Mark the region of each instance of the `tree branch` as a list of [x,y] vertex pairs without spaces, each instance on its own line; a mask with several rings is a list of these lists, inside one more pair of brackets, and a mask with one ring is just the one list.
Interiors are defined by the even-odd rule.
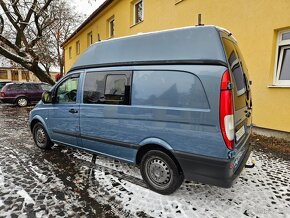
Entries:
[[0,4],[4,12],[8,19],[17,31],[21,30],[20,29],[17,24],[14,18],[9,11],[6,5],[3,0],[0,0]]
[[28,23],[30,20],[32,15],[35,11],[37,0],[34,0],[30,8],[24,21],[26,23]]

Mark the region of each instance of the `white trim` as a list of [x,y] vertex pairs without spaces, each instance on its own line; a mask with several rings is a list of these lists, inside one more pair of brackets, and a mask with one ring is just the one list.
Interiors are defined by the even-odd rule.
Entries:
[[286,40],[282,40],[282,36],[285,32],[286,33],[290,32],[289,28],[288,30],[281,31],[278,33],[277,40],[276,52],[275,59],[274,73],[273,84],[276,86],[289,86],[290,84],[290,80],[280,80],[279,77],[280,77],[282,64],[284,52],[286,49],[290,49],[290,39]]
[[[133,25],[139,24],[140,23],[144,20],[144,1],[142,0],[137,0],[133,5]],[[136,22],[136,5],[140,3],[141,1],[142,3],[142,20],[140,22]]]

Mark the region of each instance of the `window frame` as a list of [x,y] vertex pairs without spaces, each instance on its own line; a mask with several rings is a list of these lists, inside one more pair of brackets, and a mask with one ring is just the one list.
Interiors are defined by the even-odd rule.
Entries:
[[[78,102],[79,85],[81,81],[81,73],[74,73],[67,77],[62,80],[53,90],[53,103],[56,104],[62,105],[63,104],[77,104]],[[57,98],[58,91],[60,87],[61,86],[66,82],[71,79],[76,79],[74,78],[78,78],[77,91],[76,95],[76,99],[75,102],[59,102]]]
[[30,78],[29,71],[25,70],[22,70],[21,73],[21,79],[24,80],[29,81]]
[[284,52],[286,49],[290,49],[290,39],[282,40],[282,37],[284,33],[290,33],[290,29],[285,30],[281,31],[278,32],[276,49],[276,53],[274,75],[273,84],[277,86],[286,86],[290,87],[290,80],[281,80],[279,79],[281,74],[282,65]]
[[69,49],[69,59],[72,59],[72,46],[70,46]]
[[3,69],[3,71],[1,68],[0,73],[0,75],[4,75],[4,77],[0,76],[1,81],[3,79],[4,80],[8,80],[8,71]]
[[[137,107],[159,108],[164,108],[176,110],[201,111],[199,110],[205,111],[209,111],[211,107],[210,106],[208,98],[203,84],[199,77],[195,74],[191,72],[187,71],[184,71],[176,69],[168,70],[162,69],[158,69],[152,68],[154,69],[139,69],[133,70],[132,78],[131,83],[131,105]],[[135,74],[144,73],[152,73],[156,75],[156,73],[159,73],[168,74],[168,72],[171,72],[177,75],[178,73],[180,78],[184,77],[184,75],[190,76],[190,77],[194,78],[195,82],[191,84],[198,84],[202,90],[202,92],[204,99],[204,105],[202,105],[206,107],[199,107],[195,105],[194,107],[188,107],[184,105],[180,106],[175,105],[175,106],[162,105],[158,105],[139,103],[135,101],[138,100],[135,95],[136,95],[136,87],[138,84],[136,80],[137,75]],[[149,81],[153,79],[152,78],[147,80]],[[151,87],[155,87],[151,84],[150,85]]]
[[109,18],[108,21],[108,38],[113,38],[115,35],[115,25],[116,27],[115,22],[115,17],[113,16]]
[[78,39],[76,42],[76,55],[79,55],[80,53],[80,42]]
[[91,30],[87,35],[87,45],[88,47],[93,44],[93,34]]
[[[116,71],[112,70],[104,71],[97,71],[93,69],[89,71],[87,71],[85,72],[83,80],[83,87],[81,95],[81,102],[86,105],[107,105],[114,106],[112,105],[121,106],[131,106],[132,90],[133,70],[126,70]],[[119,75],[123,75],[126,77],[127,81],[127,86],[129,86],[129,87],[128,93],[126,93],[126,85],[125,83],[125,88],[124,99],[122,104],[114,104],[106,103],[106,99],[104,102],[100,103],[88,103],[84,101],[85,94],[84,93],[85,89],[84,88],[86,84],[86,78],[88,74],[93,74],[93,73],[97,74],[99,73],[103,73],[104,75],[103,93],[105,97],[107,78],[109,76]],[[127,97],[126,94],[129,95]]]
[[[133,5],[133,25],[136,25],[142,22],[143,22],[144,18],[144,1],[142,0],[138,0],[134,2]],[[136,9],[137,3],[138,5],[141,1],[142,7],[142,17],[141,21],[138,22],[137,20],[136,13]]]

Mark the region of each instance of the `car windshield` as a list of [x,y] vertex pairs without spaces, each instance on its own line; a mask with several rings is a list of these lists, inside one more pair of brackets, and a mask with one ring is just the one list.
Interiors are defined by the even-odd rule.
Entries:
[[49,91],[52,87],[51,85],[47,84],[41,84],[42,89],[45,91]]

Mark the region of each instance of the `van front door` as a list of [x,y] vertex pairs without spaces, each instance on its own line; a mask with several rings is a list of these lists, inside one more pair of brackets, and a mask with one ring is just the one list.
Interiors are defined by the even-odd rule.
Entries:
[[73,74],[67,78],[57,86],[54,92],[54,102],[52,106],[51,110],[49,110],[49,128],[52,132],[51,137],[52,140],[59,143],[74,146],[78,146],[78,137],[80,129],[79,126],[79,98],[78,94],[79,80],[80,74]]

